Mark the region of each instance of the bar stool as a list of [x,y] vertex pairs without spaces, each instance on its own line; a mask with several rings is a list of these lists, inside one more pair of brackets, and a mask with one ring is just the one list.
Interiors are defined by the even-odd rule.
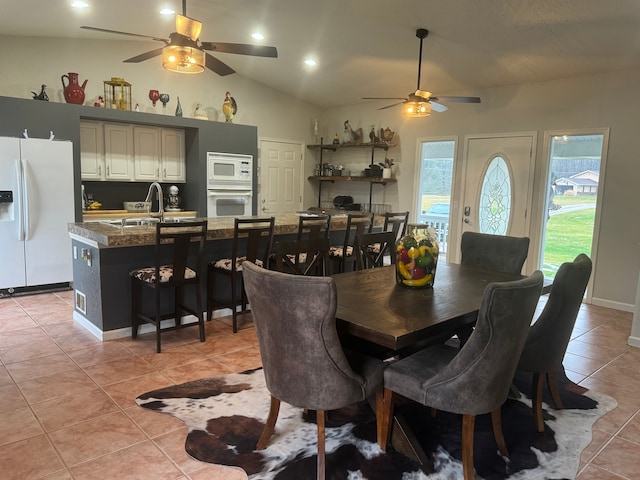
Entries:
[[[186,312],[197,317],[201,342],[205,341],[204,321],[201,294],[200,281],[203,258],[203,252],[207,229],[207,220],[173,223],[157,223],[156,228],[155,265],[130,271],[131,285],[131,314],[132,338],[136,340],[140,323],[145,322],[155,325],[156,333],[156,352],[161,353],[161,332],[176,329],[196,324],[181,324],[182,313]],[[143,287],[152,289],[154,293],[154,312],[151,316],[143,313]],[[161,292],[173,289],[174,307],[172,312],[161,313]],[[189,285],[195,289],[196,308],[185,305],[183,288]],[[162,320],[174,318],[175,326],[161,328]],[[170,263],[163,263],[167,251],[170,252]],[[189,254],[196,251],[195,262]]]
[[347,220],[344,237],[343,241],[341,245],[331,246],[329,253],[329,257],[332,261],[335,267],[334,272],[339,273],[347,271],[347,266],[355,264],[356,259],[354,254],[353,247],[356,235],[364,233],[371,233],[373,225],[374,213],[363,213],[353,214],[351,213],[347,215]]
[[[237,306],[240,305],[243,313],[247,311],[247,300],[242,277],[242,264],[246,261],[250,261],[262,267],[268,267],[269,260],[273,237],[275,218],[271,217],[265,218],[236,218],[234,224],[234,233],[231,257],[219,259],[208,264],[207,290],[207,319],[211,321],[214,308],[228,308],[232,310],[233,333],[237,333]],[[230,298],[223,299],[217,296],[216,286],[219,276],[227,280],[230,287]]]

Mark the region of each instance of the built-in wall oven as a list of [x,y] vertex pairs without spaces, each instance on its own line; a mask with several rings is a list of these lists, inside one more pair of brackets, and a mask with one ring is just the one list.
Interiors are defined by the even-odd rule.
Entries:
[[253,157],[249,155],[212,152],[208,152],[207,157],[207,217],[232,216],[243,216],[252,215],[253,185]]

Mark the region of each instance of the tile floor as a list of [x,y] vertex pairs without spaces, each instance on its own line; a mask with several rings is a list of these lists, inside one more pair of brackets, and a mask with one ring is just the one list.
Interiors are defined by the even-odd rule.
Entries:
[[[224,320],[207,322],[207,342],[197,342],[197,330],[192,328],[163,335],[163,354],[155,354],[155,335],[141,335],[137,341],[122,339],[102,343],[72,320],[72,291],[0,299],[0,478],[8,480],[44,479],[51,480],[119,479],[234,480],[247,478],[242,470],[199,462],[188,457],[183,448],[187,429],[179,420],[136,407],[135,396],[150,390],[199,378],[258,367],[260,360],[255,333],[250,326],[233,335]],[[632,314],[583,304],[565,360],[568,375],[574,382],[615,397],[620,405],[594,425],[592,443],[583,451],[578,480],[637,479],[640,462],[636,454],[640,444],[640,350],[627,346]]]

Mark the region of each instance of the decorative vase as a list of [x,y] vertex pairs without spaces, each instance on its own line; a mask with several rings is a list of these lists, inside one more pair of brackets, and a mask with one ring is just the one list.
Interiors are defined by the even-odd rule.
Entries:
[[[86,78],[81,86],[78,81],[78,74],[70,72],[61,76],[61,80],[63,87],[63,94],[67,103],[82,105],[84,102],[85,96],[85,92],[84,90],[88,80]],[[65,86],[65,76],[67,79],[67,83]]]
[[158,100],[160,96],[159,91],[154,89],[151,89],[149,92],[149,98],[152,102],[153,107],[155,107]]
[[183,113],[179,97],[177,97],[177,105],[175,113],[176,118],[177,117],[182,117],[183,115]]
[[382,178],[387,179],[393,178],[392,177],[392,169],[389,167],[385,167],[384,169],[383,167]]
[[396,246],[396,283],[401,286],[409,288],[432,288],[434,284],[439,251],[439,247],[436,238],[435,230],[427,225],[412,224],[408,226],[408,233],[397,241]]
[[159,99],[161,102],[163,106],[163,113],[167,114],[166,113],[166,106],[170,99],[170,98],[169,94],[165,93],[160,93],[159,95]]

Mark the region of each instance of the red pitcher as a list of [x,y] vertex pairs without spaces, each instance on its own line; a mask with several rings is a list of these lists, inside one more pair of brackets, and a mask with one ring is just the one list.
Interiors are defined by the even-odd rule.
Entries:
[[[69,73],[61,76],[64,97],[67,103],[82,105],[84,102],[85,96],[85,92],[84,90],[87,83],[87,78],[82,85],[79,85],[78,80],[78,73]],[[65,81],[64,80],[66,76],[68,82],[65,86]]]

